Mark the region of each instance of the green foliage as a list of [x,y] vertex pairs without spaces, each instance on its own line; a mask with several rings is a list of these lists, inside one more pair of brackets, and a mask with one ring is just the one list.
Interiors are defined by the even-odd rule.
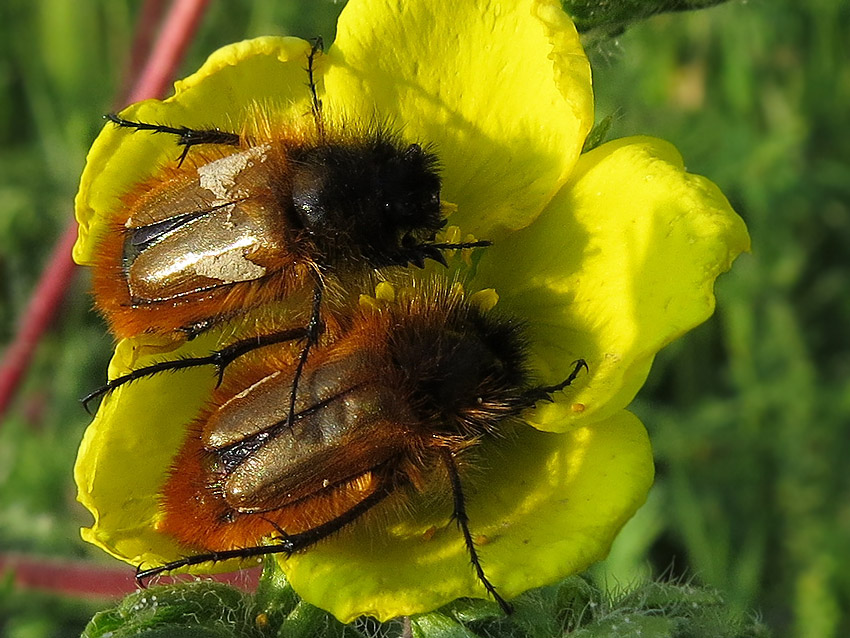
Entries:
[[[0,636],[7,638],[77,638],[80,629],[97,610],[103,602],[77,600],[31,591],[22,591],[16,588],[11,577],[5,577],[0,580]],[[57,623],[57,619],[63,619],[63,623]],[[44,610],[51,610],[48,615]]]
[[[850,634],[850,518],[850,476],[844,468],[850,452],[850,305],[847,248],[850,243],[850,86],[850,5],[842,0],[732,2],[703,12],[666,14],[633,25],[617,38],[574,8],[590,45],[600,121],[612,117],[607,139],[638,133],[661,136],[679,146],[690,170],[715,180],[749,224],[754,247],[718,285],[718,312],[710,322],[662,353],[634,408],[651,430],[659,476],[649,502],[617,540],[608,561],[592,570],[593,585],[575,579],[522,598],[509,634],[491,606],[463,601],[410,622],[414,635],[552,635],[567,627],[576,636],[624,635],[625,618],[645,636],[762,636],[764,630],[750,618],[754,608],[778,637],[827,638]],[[0,8],[0,236],[0,344],[9,340],[53,245],[70,219],[73,196],[86,151],[120,87],[139,3],[128,0],[5,0]],[[111,345],[101,322],[89,311],[85,275],[81,272],[0,430],[0,550],[84,557],[110,564],[110,559],[80,541],[77,529],[90,520],[73,501],[71,466],[88,418],[75,400],[102,381]],[[195,69],[211,50],[230,41],[266,33],[333,37],[333,19],[343,5],[329,1],[234,1],[212,5],[182,67]],[[19,591],[7,583],[0,588],[0,634],[14,638],[78,635],[93,607]],[[304,635],[322,615],[284,595],[285,587],[265,584],[254,598],[228,593],[214,585],[194,586],[225,603],[247,632],[286,626],[286,635]],[[720,594],[726,605],[701,588],[656,602],[665,585],[640,586],[644,578],[686,574]],[[368,622],[344,629],[325,618],[330,635],[399,635],[400,626],[380,627]],[[92,620],[95,629],[115,620],[118,608],[135,618],[124,603]],[[154,610],[156,618],[179,607],[173,599]],[[169,621],[176,636],[179,614]],[[218,631],[213,622],[197,630]]]
[[563,7],[573,18],[579,31],[586,33],[594,30],[610,35],[622,32],[629,25],[660,13],[686,11],[701,9],[722,3],[728,0],[562,0]]
[[[768,638],[767,629],[757,621],[733,618],[719,594],[687,584],[649,583],[632,591],[610,595],[583,578],[576,576],[554,585],[525,594],[514,601],[515,612],[507,618],[493,601],[462,599],[434,612],[407,618],[412,638],[554,638],[567,635],[577,638]],[[276,569],[274,559],[268,559],[260,590],[252,597],[227,586],[201,582],[154,588],[129,596],[115,608],[97,614],[83,633],[83,638],[156,638],[163,636],[218,638],[387,638],[405,635],[404,623],[397,621],[381,625],[365,617],[345,626],[323,611],[298,599]]]
[[[632,566],[649,554],[657,568],[683,570],[723,592],[735,609],[759,608],[779,635],[822,637],[849,635],[850,577],[840,566],[850,563],[850,488],[844,460],[850,452],[848,387],[850,283],[846,246],[850,245],[850,93],[850,46],[844,36],[850,28],[850,8],[845,2],[729,4],[700,14],[664,16],[631,28],[620,40],[592,48],[599,116],[614,115],[611,137],[644,131],[676,142],[692,172],[708,175],[717,182],[748,223],[754,247],[718,285],[718,311],[713,320],[661,355],[635,409],[649,427],[660,471],[650,511],[642,512],[618,542],[644,553],[621,558]],[[619,571],[610,561],[608,576]]]

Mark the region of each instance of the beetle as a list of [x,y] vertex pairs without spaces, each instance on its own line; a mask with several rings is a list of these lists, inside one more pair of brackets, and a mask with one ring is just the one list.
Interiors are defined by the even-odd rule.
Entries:
[[[147,333],[191,338],[222,322],[269,303],[291,298],[298,292],[312,289],[312,304],[304,332],[266,335],[262,346],[298,338],[302,343],[300,370],[322,329],[321,310],[327,288],[386,267],[424,266],[427,259],[446,264],[442,250],[486,247],[490,241],[436,242],[436,235],[446,224],[437,156],[420,143],[408,143],[382,126],[325,122],[315,85],[314,64],[321,44],[319,40],[309,53],[307,68],[313,116],[313,126],[270,125],[260,113],[250,127],[252,134],[140,122],[117,115],[106,116],[113,125],[130,131],[173,136],[183,151],[177,164],[163,167],[124,195],[97,247],[93,270],[94,303],[119,339]],[[167,362],[114,379],[83,399],[83,405],[123,384],[149,374],[197,365],[216,365],[219,375],[234,358],[260,345],[245,342],[228,350],[193,359]]]
[[452,513],[479,581],[507,614],[512,609],[485,575],[467,513],[464,474],[490,438],[502,436],[519,422],[521,413],[572,384],[586,363],[580,359],[564,382],[550,386],[534,385],[526,363],[528,347],[520,323],[473,305],[458,291],[437,283],[405,294],[378,309],[364,308],[332,322],[303,369],[293,415],[289,403],[299,355],[275,349],[255,353],[233,364],[209,404],[190,426],[160,497],[164,515],[158,527],[195,553],[185,558],[136,572],[140,585],[155,574],[212,561],[299,552],[350,525],[391,496],[398,503],[414,492],[449,491],[452,497]]

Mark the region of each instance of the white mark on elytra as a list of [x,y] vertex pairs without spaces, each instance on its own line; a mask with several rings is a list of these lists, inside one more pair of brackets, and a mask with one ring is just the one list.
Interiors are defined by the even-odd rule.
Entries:
[[260,145],[205,164],[197,169],[200,187],[210,191],[216,198],[212,205],[224,203],[232,199],[234,195],[233,190],[237,176],[256,161],[264,162],[267,157],[267,151],[271,149],[269,145]]

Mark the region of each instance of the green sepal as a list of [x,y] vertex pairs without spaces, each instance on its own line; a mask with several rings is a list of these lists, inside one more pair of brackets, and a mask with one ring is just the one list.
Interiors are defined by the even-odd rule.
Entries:
[[253,598],[227,585],[206,581],[199,581],[179,585],[155,587],[129,595],[114,608],[95,615],[82,634],[82,638],[122,638],[131,636],[141,638],[222,638],[263,636],[255,624],[257,613]]
[[613,117],[610,114],[598,122],[594,126],[586,138],[581,153],[585,153],[596,148],[605,142],[610,129],[613,123]]

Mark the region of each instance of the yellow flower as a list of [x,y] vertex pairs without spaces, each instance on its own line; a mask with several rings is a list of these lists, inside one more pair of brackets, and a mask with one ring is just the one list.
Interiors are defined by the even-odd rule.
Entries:
[[[625,408],[643,384],[657,350],[709,317],[714,307],[713,282],[750,243],[743,223],[711,181],[686,173],[675,148],[654,138],[616,140],[581,156],[580,150],[593,121],[590,70],[573,25],[554,0],[520,0],[495,4],[482,0],[350,0],[339,20],[336,42],[318,64],[318,87],[326,112],[361,121],[390,121],[407,140],[430,142],[442,162],[444,198],[458,205],[450,223],[495,244],[483,251],[467,289],[496,288],[500,310],[527,322],[533,370],[541,383],[555,384],[567,376],[575,359],[584,358],[590,369],[553,402],[526,413],[531,427],[515,439],[494,442],[493,466],[467,500],[473,532],[491,541],[479,548],[487,576],[506,599],[578,571],[605,556],[616,533],[644,501],[653,477],[651,450],[643,425]],[[96,517],[82,537],[131,564],[158,565],[185,555],[187,550],[158,530],[161,488],[189,423],[206,401],[216,380],[207,368],[151,377],[120,388],[104,401],[81,446],[76,471],[80,500]],[[384,525],[355,523],[328,540],[280,562],[297,593],[346,622],[364,613],[383,619],[427,611],[462,596],[486,597],[447,508],[387,519]],[[309,43],[297,39],[268,37],[239,43],[218,50],[197,73],[176,84],[175,97],[138,103],[121,114],[130,120],[239,131],[260,107],[286,122],[311,118],[304,69]],[[90,263],[99,236],[107,230],[107,214],[133,184],[180,156],[169,136],[133,133],[108,124],[91,150],[76,203],[81,235],[73,254],[80,263]],[[150,363],[175,345],[148,337],[120,341],[110,368],[110,378]],[[171,352],[168,357],[206,353],[228,337],[223,330],[211,331]]]

